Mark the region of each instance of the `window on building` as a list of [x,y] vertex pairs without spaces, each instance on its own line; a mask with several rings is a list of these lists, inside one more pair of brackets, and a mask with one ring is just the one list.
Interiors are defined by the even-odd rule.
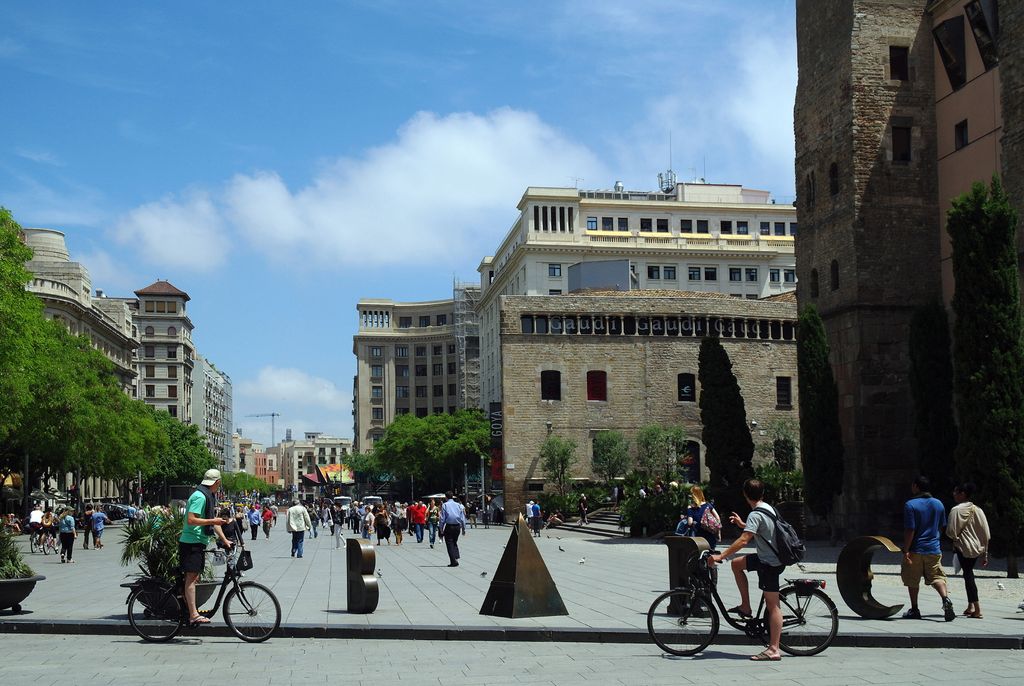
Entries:
[[443,347],[442,345],[436,345],[432,346],[432,352],[433,356],[440,356],[442,355]]
[[380,421],[384,419],[383,412],[383,407],[371,407],[372,415],[372,419]]
[[744,221],[738,220],[736,223],[736,235],[749,235],[749,226],[748,221]]
[[371,398],[377,399],[383,397],[383,386],[377,385],[371,386]]
[[597,230],[598,226],[598,221],[597,217],[587,217],[586,226],[588,230]]
[[561,264],[548,264],[548,276],[552,278],[557,278],[561,277]]
[[741,268],[735,267],[729,267],[729,282],[738,282],[742,281],[742,272]]
[[971,26],[976,43],[986,69],[991,69],[998,65],[998,59],[997,40],[999,31],[998,12],[998,5],[996,0],[971,0],[964,7],[967,18]]
[[660,280],[660,266],[647,266],[647,278],[653,280]]
[[830,290],[835,291],[839,289],[839,265],[837,260],[832,260],[830,267]]
[[892,147],[892,160],[895,162],[908,162],[912,160],[912,148],[911,144],[912,134],[911,126],[894,126],[891,127]]
[[155,378],[156,374],[155,373],[155,365],[145,365],[145,372],[147,378]]
[[155,357],[155,346],[150,345],[146,345],[144,348],[144,358],[148,358],[151,359]]
[[171,337],[172,337],[176,336],[177,332],[175,327],[172,326],[167,328],[167,335]]
[[398,416],[405,415],[409,414],[409,408],[405,407],[401,407],[399,408],[395,408],[395,415]]
[[656,228],[657,232],[669,232],[668,218],[658,218],[656,221]]
[[746,281],[749,282],[759,282],[759,272],[758,268],[751,268],[749,267],[745,269]]
[[774,222],[774,236],[786,236],[786,222]]
[[371,377],[383,377],[383,365],[371,365]]
[[693,233],[693,221],[690,219],[680,219],[680,233]]
[[384,434],[376,432],[371,435],[371,440],[374,444],[383,440]]
[[720,220],[720,234],[732,234],[733,230],[733,224],[731,220]]
[[951,88],[955,91],[965,84],[967,79],[966,66],[966,42],[963,15],[957,15],[941,23],[933,29],[933,33],[936,45],[940,54]]
[[427,374],[427,365],[423,364],[424,365],[415,365],[415,375],[418,377],[425,377]]
[[177,302],[166,302],[166,309],[168,313],[177,313]]
[[147,398],[151,398],[155,397],[155,385],[146,384],[145,389],[145,395]]
[[419,316],[419,327],[430,327],[430,316],[428,315],[426,316]]
[[780,282],[780,270],[776,268],[769,268],[769,279],[770,283],[777,284]]
[[767,221],[761,221],[760,224],[760,235],[767,236],[771,234],[771,223]]
[[411,328],[412,324],[412,318],[403,316],[399,318],[399,328]]
[[652,218],[640,218],[640,232],[651,232],[653,227]]
[[776,377],[776,404],[781,409],[790,409],[792,406],[792,381],[791,377],[785,376]]
[[756,300],[758,299],[758,295],[756,294],[746,294],[744,297],[749,300]]
[[709,234],[709,220],[697,220],[696,224],[697,226],[697,234]]
[[890,80],[901,81],[909,81],[909,48],[905,46],[889,46],[889,76]]
[[955,150],[959,150],[968,144],[968,124],[967,120],[963,120],[955,125],[954,130],[954,144]]
[[456,384],[452,383],[448,384],[448,395],[452,397],[453,397],[458,394],[457,393]]
[[541,372],[541,400],[561,400],[561,373],[556,370],[545,370]]
[[603,231],[614,231],[614,217],[601,217],[601,227]]
[[370,346],[370,357],[378,358],[382,356],[382,346]]
[[663,274],[663,278],[666,280],[677,280],[676,267],[674,266],[665,266],[662,268]]
[[798,222],[789,222],[789,235],[794,237],[797,235],[798,227]]
[[629,225],[628,218],[624,217],[620,217],[617,219],[618,227],[619,232],[629,232]]
[[829,185],[830,195],[834,196],[839,193],[839,184],[838,165],[834,161],[829,168]]
[[450,354],[455,354],[456,350],[456,347],[454,343],[449,343],[447,347],[447,353]]
[[810,282],[810,293],[812,298],[817,298],[819,295],[819,277],[817,269],[812,269],[811,273]]
[[176,366],[167,366],[167,378],[176,379],[178,376],[177,372],[178,370]]
[[177,398],[177,385],[167,385],[167,397],[172,398]]
[[605,371],[597,370],[589,370],[586,375],[587,393],[587,400],[592,401],[607,401],[607,375]]
[[443,397],[444,393],[444,388],[443,384],[435,384],[432,389],[433,397]]
[[456,372],[456,363],[453,361],[447,363],[447,373],[450,374],[455,374]]
[[397,345],[395,348],[395,356],[401,358],[407,358],[409,353],[409,348],[405,345]]
[[[794,269],[786,269],[783,271],[784,283],[791,284],[796,282],[796,274]],[[816,278],[816,270],[814,273]]]
[[562,289],[549,289],[548,291],[548,295],[552,296],[561,295],[562,293]]
[[150,312],[150,313],[155,311],[155,303],[152,301],[147,301],[144,306],[145,312]]
[[696,402],[696,383],[695,375],[691,373],[681,373],[677,375],[677,398],[679,402]]
[[416,416],[419,418],[423,418],[428,416],[428,409],[424,407],[416,407]]
[[167,303],[164,301],[156,301],[156,313],[165,313],[167,310]]
[[168,359],[177,359],[177,345],[168,345],[166,354]]
[[409,386],[405,385],[396,386],[396,398],[409,398]]
[[436,316],[436,326],[443,326],[447,324],[447,314],[440,314]]
[[815,175],[813,171],[810,171],[805,178],[805,202],[808,208],[814,208],[816,197],[816,186]]
[[427,353],[427,349],[425,345],[421,346],[415,346],[415,353],[416,357],[425,357]]
[[170,405],[166,408],[170,416],[176,418],[178,417],[178,409],[176,405]]
[[688,267],[688,281],[701,281],[701,271],[700,267]]
[[417,385],[415,389],[415,396],[418,398],[427,398],[427,385]]
[[145,330],[145,335],[150,336],[154,335],[155,333],[154,327],[150,326],[146,326],[144,332]]
[[395,369],[396,371],[396,376],[402,378],[408,378],[410,375],[410,370],[408,365],[396,365]]
[[440,405],[436,406],[432,409],[432,414],[436,415],[443,414],[444,412],[444,407]]
[[443,374],[443,363],[434,363],[432,366],[432,374],[435,376],[439,376]]
[[717,267],[704,267],[704,281],[717,281]]

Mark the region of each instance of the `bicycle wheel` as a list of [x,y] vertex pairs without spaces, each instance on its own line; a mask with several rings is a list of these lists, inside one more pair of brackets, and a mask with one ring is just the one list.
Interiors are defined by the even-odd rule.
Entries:
[[244,641],[256,643],[267,640],[280,625],[281,619],[281,608],[275,595],[263,585],[253,582],[242,582],[226,594],[223,616],[227,625],[237,637]]
[[128,618],[133,629],[142,639],[152,642],[166,642],[173,638],[181,629],[184,615],[182,602],[170,585],[159,583],[143,585],[133,593],[128,602]]
[[792,655],[801,656],[811,656],[823,651],[834,641],[838,628],[838,613],[835,605],[828,595],[819,589],[814,589],[809,596],[798,595],[795,587],[791,586],[780,591],[780,604],[783,615],[783,627],[779,648]]
[[39,547],[39,543],[38,536],[34,533],[30,533],[29,537],[30,543],[30,552],[34,554],[38,551]]
[[714,639],[719,629],[719,618],[717,612],[703,595],[694,595],[691,591],[678,589],[662,594],[653,602],[647,614],[647,626],[650,637],[661,649],[670,654],[682,656],[695,655],[707,647]]
[[41,547],[44,555],[48,555],[51,550],[51,538],[49,535],[45,535],[42,540]]

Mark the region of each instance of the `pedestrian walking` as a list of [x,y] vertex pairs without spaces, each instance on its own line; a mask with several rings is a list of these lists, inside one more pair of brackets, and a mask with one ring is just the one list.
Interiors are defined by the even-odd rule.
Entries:
[[72,508],[66,508],[63,512],[59,520],[58,527],[61,546],[61,563],[75,563],[72,557],[74,544],[77,535],[76,524]]
[[579,521],[578,525],[582,526],[583,525],[589,524],[588,518],[589,504],[585,493],[580,496],[578,503]]
[[540,537],[540,532],[543,527],[543,521],[541,508],[538,502],[532,502],[531,513],[531,521],[534,533],[534,537]]
[[333,534],[335,538],[335,549],[342,548],[342,543],[345,519],[345,513],[340,504],[335,503],[331,512],[333,527]]
[[449,567],[459,567],[460,552],[458,546],[459,535],[465,532],[466,522],[464,510],[461,504],[453,498],[452,494],[449,490],[446,494],[446,499],[441,509],[439,523],[441,534],[444,539],[450,560]]
[[105,526],[111,523],[107,515],[102,511],[96,510],[91,514],[91,524],[94,543],[94,548],[99,549],[103,548],[102,537]]
[[310,520],[312,538],[318,538],[318,529],[321,521],[319,514],[316,510],[315,505],[312,506],[312,512],[308,506],[307,509],[307,516]]
[[407,512],[411,530],[415,535],[417,543],[422,543],[424,539],[424,531],[426,519],[426,508],[422,501],[417,501],[407,508]]
[[323,527],[325,531],[329,529],[332,536],[334,535],[333,520],[330,507],[325,501],[320,509],[319,516]]
[[287,512],[287,530],[292,534],[291,557],[303,558],[303,548],[305,532],[311,529],[312,525],[308,510],[295,498],[292,505]]
[[932,586],[940,597],[945,621],[953,621],[957,615],[947,593],[946,576],[941,565],[940,531],[945,528],[946,520],[944,507],[940,501],[932,496],[929,491],[930,481],[924,476],[918,476],[911,485],[912,498],[904,505],[904,540],[901,573],[902,581],[907,588],[911,606],[902,616],[907,619],[921,619],[918,601],[920,581],[923,575],[926,584]]
[[430,548],[434,548],[440,520],[440,509],[437,504],[435,499],[431,499],[426,512],[426,518],[429,530],[429,540]]
[[266,505],[264,505],[261,513],[262,527],[265,535],[265,539],[269,539],[270,535],[270,532],[274,518],[273,511]]
[[378,506],[374,515],[374,527],[376,532],[377,542],[377,546],[381,545],[382,540],[387,542],[390,546],[391,527],[390,525],[391,517],[384,504]]
[[401,503],[397,502],[393,505],[392,516],[392,528],[395,534],[396,541],[396,545],[402,545],[403,536],[408,524],[408,516],[407,507]]
[[988,549],[990,538],[990,530],[984,511],[970,500],[976,487],[972,482],[966,482],[954,488],[953,495],[957,504],[951,509],[946,529],[947,536],[952,539],[956,557],[963,574],[968,605],[963,615],[970,618],[983,618],[979,602],[978,588],[974,575],[974,567],[980,558],[982,566],[988,566]]
[[260,511],[257,505],[253,504],[250,509],[247,516],[251,535],[251,540],[256,541],[259,532],[260,526],[262,520]]
[[278,504],[274,503],[270,508],[273,515],[273,526],[276,526],[279,512]]
[[372,507],[367,505],[362,507],[363,514],[361,518],[361,537],[369,541],[374,530],[374,522],[375,514]]
[[352,532],[352,533],[356,534],[360,533],[362,515],[366,513],[361,511],[361,507],[359,501],[354,501],[349,505],[348,512],[348,517]]

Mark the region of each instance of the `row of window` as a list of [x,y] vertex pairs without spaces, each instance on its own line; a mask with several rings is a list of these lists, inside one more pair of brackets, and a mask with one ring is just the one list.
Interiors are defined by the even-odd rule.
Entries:
[[[798,227],[797,222],[789,222],[788,235],[786,222],[761,221],[759,225],[759,234],[763,236],[796,236]],[[710,234],[709,219],[679,219],[679,234]],[[719,235],[750,235],[750,228],[748,220],[720,220],[719,225]],[[647,232],[670,233],[669,218],[640,218],[639,232]],[[628,217],[600,217],[600,230],[628,232],[630,229]],[[598,230],[598,216],[587,217],[587,230]]]
[[[155,335],[154,327],[148,326],[144,328],[145,335],[150,336]],[[171,326],[167,328],[166,332],[168,336],[176,336],[177,332],[175,327]]]
[[173,301],[159,301],[147,300],[144,304],[144,311],[148,313],[177,313],[177,302]]
[[[145,345],[143,348],[143,357],[147,359],[151,359],[155,358],[155,345]],[[177,345],[166,345],[166,359],[177,359]]]
[[[953,90],[959,89],[967,83],[966,31],[964,15],[957,15],[941,23],[933,29],[933,35],[948,79]],[[972,0],[964,6],[966,18],[986,71],[998,65],[997,41],[999,28],[997,4],[996,0]]]
[[[586,372],[586,396],[588,401],[607,401],[607,372],[600,370],[591,370]],[[561,372],[557,370],[543,370],[540,377],[541,387],[541,400],[558,401],[562,400],[562,391]],[[679,373],[677,377],[677,402],[696,402],[696,376],[691,373]],[[780,376],[776,378],[776,404],[779,409],[790,409],[792,405],[792,377]]]
[[[395,358],[405,358],[409,357],[409,345],[395,345]],[[383,357],[384,351],[384,346],[370,346],[369,350],[371,358],[379,358]],[[427,354],[427,345],[417,345],[414,350],[416,357],[425,357]],[[436,344],[431,347],[432,356],[442,356],[444,349],[444,345]],[[456,348],[455,343],[450,343],[447,346],[447,354],[455,354]]]
[[701,337],[707,335],[716,335],[723,338],[737,338],[790,341],[795,339],[795,325],[792,321],[719,317],[693,316],[686,315],[642,317],[627,316],[555,315],[527,315],[521,315],[521,333],[544,335],[580,335],[613,336],[624,335],[684,337]]
[[[839,289],[840,282],[839,273],[839,266],[837,260],[833,260],[830,264],[830,290],[835,291]],[[817,298],[819,295],[819,277],[817,269],[812,269],[810,277],[810,293],[812,298]]]
[[[398,328],[402,329],[407,328],[411,328],[413,319],[411,316],[400,316],[399,321]],[[418,326],[423,328],[431,326],[431,316],[427,315],[423,315],[418,317]],[[436,326],[443,326],[447,325],[447,314],[439,314],[434,316],[434,321]]]
[[[384,421],[384,410],[380,407],[372,407],[372,419],[376,421]],[[424,407],[415,407],[416,417],[425,417],[428,413],[428,408]],[[411,409],[405,406],[400,408],[395,408],[395,416],[409,414]],[[434,414],[440,414],[444,412],[444,408],[439,406],[434,408]],[[454,414],[456,410],[456,406],[448,406],[448,414]]]
[[[410,388],[408,385],[397,385],[395,388],[395,394],[396,398],[409,398]],[[371,398],[376,399],[383,399],[383,386],[374,384],[371,388]],[[417,385],[415,388],[415,397],[420,398],[424,398],[428,397],[428,385]],[[443,397],[445,394],[445,388],[444,384],[434,384],[432,387],[432,397]],[[448,384],[448,395],[453,396],[457,395],[456,384]]]
[[[677,267],[673,265],[647,265],[647,280],[665,280],[672,281],[677,280]],[[729,267],[729,282],[759,282],[759,267]],[[697,267],[688,268],[688,281],[718,281],[718,267]],[[777,283],[784,282],[788,284],[796,283],[795,269],[769,268],[769,283]],[[562,264],[552,263],[548,265],[548,277],[557,278],[562,275]],[[561,295],[561,289],[549,289],[549,295]]]
[[[156,386],[148,383],[145,387],[145,398],[156,398]],[[177,398],[177,385],[166,385],[167,393],[166,397],[171,398]]]
[[[156,365],[145,365],[145,374],[146,378],[156,378]],[[170,366],[170,365],[166,367],[166,378],[177,378],[177,366]]]
[[[410,375],[410,365],[395,365],[395,372],[396,376],[402,378],[408,378]],[[444,363],[433,363],[431,366],[431,375],[436,376],[442,376],[445,372],[445,367]],[[384,377],[384,369],[383,365],[371,365],[371,377],[376,378]],[[415,365],[415,377],[427,377],[428,365]],[[452,361],[447,363],[447,374],[456,374],[456,363]]]

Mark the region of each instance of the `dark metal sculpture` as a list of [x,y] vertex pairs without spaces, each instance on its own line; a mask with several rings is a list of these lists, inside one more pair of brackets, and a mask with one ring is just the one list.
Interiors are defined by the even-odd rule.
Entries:
[[348,611],[354,613],[371,613],[375,611],[379,598],[378,580],[374,574],[375,564],[375,548],[370,544],[350,537],[346,544],[347,568],[347,595]]
[[565,606],[522,515],[520,514],[506,546],[480,611],[481,615],[515,618],[568,615]]
[[[689,585],[689,578],[693,571],[693,565],[699,564],[699,557],[702,552],[709,550],[709,543],[702,537],[694,537],[670,535],[664,537],[663,541],[668,548],[669,562],[669,588],[677,588]],[[668,610],[670,614],[680,613],[683,608],[677,605],[682,601],[678,597],[671,600]]]
[[898,613],[904,606],[903,604],[888,606],[881,603],[873,597],[871,591],[873,575],[870,567],[873,555],[877,550],[884,548],[889,552],[898,553],[902,550],[888,538],[881,536],[863,536],[850,541],[840,553],[836,567],[837,585],[842,596],[849,608],[862,617],[869,619],[886,619]]

